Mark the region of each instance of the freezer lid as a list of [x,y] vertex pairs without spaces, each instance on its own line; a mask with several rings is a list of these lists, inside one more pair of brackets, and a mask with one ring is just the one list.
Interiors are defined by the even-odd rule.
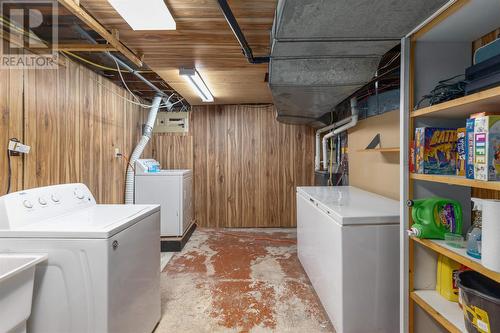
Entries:
[[159,205],[96,205],[91,207],[80,209],[72,213],[61,215],[54,218],[46,219],[39,222],[21,226],[8,230],[0,230],[0,237],[17,238],[61,238],[96,239],[109,238],[118,233],[126,229],[150,215],[160,210]]
[[297,187],[297,193],[313,203],[318,208],[326,213],[339,224],[345,225],[384,224],[398,224],[400,221],[398,201],[351,186],[336,186],[322,187]]

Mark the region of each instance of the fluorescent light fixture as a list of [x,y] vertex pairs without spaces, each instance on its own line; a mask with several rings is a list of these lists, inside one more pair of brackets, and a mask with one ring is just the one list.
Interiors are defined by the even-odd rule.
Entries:
[[163,0],[107,0],[112,6],[123,18],[130,26],[134,30],[176,30],[176,23],[174,19]]
[[181,68],[179,71],[179,75],[183,77],[187,81],[190,86],[199,96],[203,102],[213,102],[214,98],[210,91],[201,77],[198,72],[194,69]]

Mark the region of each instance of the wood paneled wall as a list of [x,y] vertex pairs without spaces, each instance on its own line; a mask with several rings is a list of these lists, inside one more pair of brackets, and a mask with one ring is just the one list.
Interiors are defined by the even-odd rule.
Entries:
[[[6,152],[8,143],[8,139],[13,137],[21,139],[23,136],[23,101],[22,97],[23,93],[23,70],[0,70],[0,141],[1,145],[0,154],[0,194],[5,194],[7,187],[8,166]],[[22,157],[13,157],[11,162],[12,170],[12,180],[11,189],[15,190],[23,188],[23,164]]]
[[[7,163],[5,150],[9,138],[15,137],[32,147],[31,153],[23,157],[12,157],[12,168],[13,174],[12,191],[48,185],[72,182],[82,182],[89,186],[99,203],[123,203],[125,160],[113,157],[115,147],[128,156],[136,143],[140,134],[142,120],[146,111],[120,98],[124,97],[131,99],[129,93],[106,79],[83,67],[72,62],[67,62],[66,66],[53,70],[0,70],[0,139],[4,148],[0,156],[0,193],[4,193],[7,186]],[[150,151],[144,155],[151,155]]]
[[161,162],[163,168],[194,168],[195,214],[199,225],[211,227],[292,227],[296,225],[295,208],[295,186],[314,185],[314,130],[305,126],[286,125],[276,121],[274,108],[269,106],[254,106],[228,105],[195,107],[191,116],[190,132],[187,136],[165,135],[155,135],[153,147],[153,156]]
[[[83,182],[90,188],[100,203],[123,203],[124,174],[126,167],[125,160],[114,157],[114,147],[129,156],[140,134],[140,128],[147,111],[125,101],[121,97],[131,98],[126,91],[89,70],[74,63],[70,62],[57,70],[0,70],[0,139],[4,146],[4,153],[0,154],[0,194],[4,193],[7,186],[7,160],[5,151],[9,137],[16,137],[33,148],[29,155],[12,158],[12,191],[68,182]],[[192,168],[195,174],[195,206],[198,223],[203,226],[232,227],[295,227],[295,186],[312,185],[314,180],[313,166],[314,132],[310,127],[280,124],[276,121],[274,108],[267,106],[209,106],[195,108],[191,118],[190,132],[186,135],[155,135],[144,156],[154,156],[167,168]]]
[[[169,133],[154,134],[152,141],[153,156],[156,160],[160,161],[163,168],[176,169],[193,169],[194,165],[193,160],[194,157],[193,152],[193,139],[192,130],[190,133],[185,135],[178,133],[169,134]],[[192,116],[190,120],[192,122]]]

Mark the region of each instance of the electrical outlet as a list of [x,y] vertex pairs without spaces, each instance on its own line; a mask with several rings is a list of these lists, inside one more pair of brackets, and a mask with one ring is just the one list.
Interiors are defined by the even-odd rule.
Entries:
[[11,153],[11,154],[15,153],[28,154],[30,151],[31,147],[23,144],[14,140],[10,140],[8,145],[8,149]]
[[115,148],[114,151],[114,156],[115,158],[119,158],[121,155],[120,150],[119,148]]

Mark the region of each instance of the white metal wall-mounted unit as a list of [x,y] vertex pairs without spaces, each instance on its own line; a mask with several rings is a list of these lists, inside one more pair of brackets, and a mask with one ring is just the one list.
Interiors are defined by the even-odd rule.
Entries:
[[157,116],[155,125],[153,131],[155,133],[187,133],[189,130],[189,112],[160,112]]
[[27,324],[29,333],[64,332],[84,333],[95,332],[117,332],[144,333],[153,331],[161,316],[160,293],[160,239],[158,235],[160,226],[159,206],[153,205],[97,205],[89,189],[84,184],[67,184],[27,190],[0,197],[0,252],[31,253],[48,253],[48,260],[36,266],[32,313]]
[[158,162],[151,159],[145,159],[136,161],[135,170],[135,204],[160,204],[161,208],[161,236],[166,237],[180,237],[185,233],[193,220],[193,210],[192,195],[193,177],[192,170],[161,170]]
[[399,202],[349,186],[341,187],[301,187],[297,189],[297,222],[298,256],[337,333],[350,333],[369,332],[378,333],[397,332],[399,328],[398,314],[399,310]]

